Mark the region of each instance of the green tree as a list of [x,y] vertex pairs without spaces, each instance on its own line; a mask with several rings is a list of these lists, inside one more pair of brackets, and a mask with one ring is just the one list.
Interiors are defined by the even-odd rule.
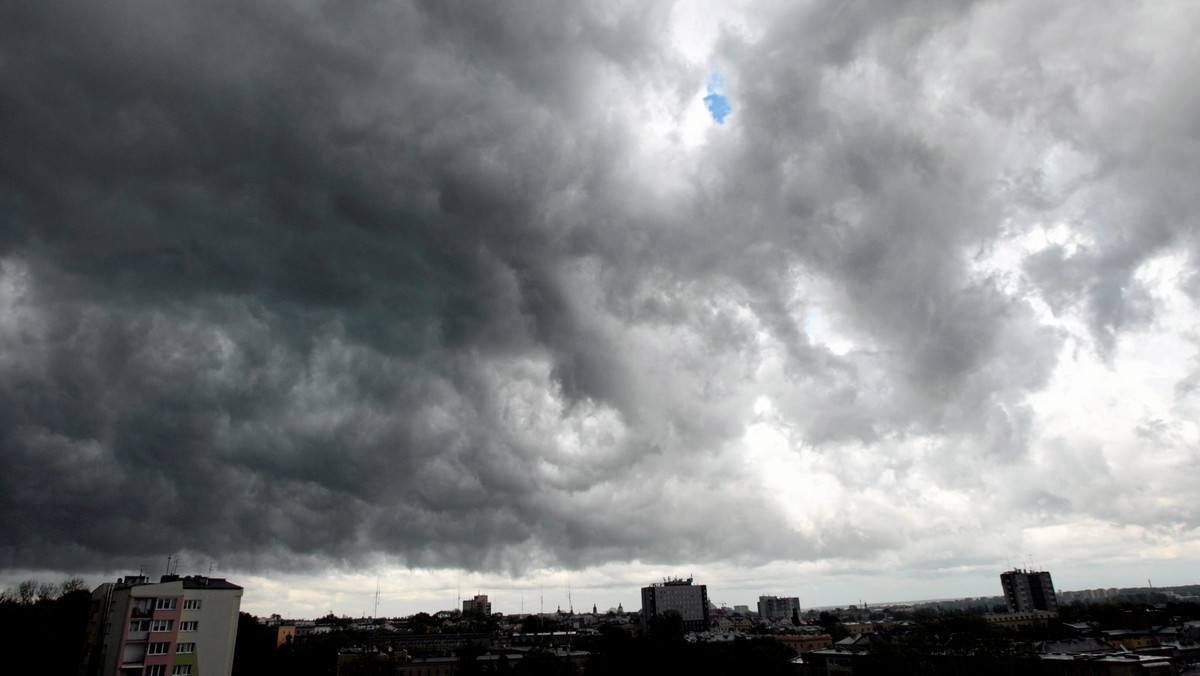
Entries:
[[430,615],[424,612],[419,612],[408,618],[409,626],[415,634],[420,634],[435,633],[435,630],[438,625],[437,621]]
[[651,618],[649,624],[649,632],[652,638],[659,642],[673,642],[682,641],[685,635],[683,618],[679,611],[670,609]]

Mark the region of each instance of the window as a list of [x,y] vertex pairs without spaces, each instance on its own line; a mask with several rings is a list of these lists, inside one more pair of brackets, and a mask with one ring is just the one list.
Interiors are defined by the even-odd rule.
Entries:
[[132,620],[130,623],[129,632],[134,633],[145,632],[149,631],[150,621],[148,620]]
[[170,643],[164,642],[156,642],[148,644],[146,655],[165,655],[170,653]]
[[173,620],[151,620],[149,632],[168,632],[173,630]]
[[183,605],[183,610],[199,610],[201,606],[201,599],[191,599],[189,600],[184,600]]
[[180,624],[180,631],[197,631],[198,621],[182,621]]
[[158,598],[156,608],[158,610],[175,610],[177,607],[178,598]]
[[160,665],[150,665],[145,668],[144,676],[166,676],[166,665]]
[[132,617],[149,617],[152,615],[155,603],[155,598],[148,598],[141,597],[133,599],[131,613]]
[[187,643],[181,643],[177,644],[176,651],[177,654],[189,654],[195,652],[195,642],[189,642]]
[[174,676],[190,676],[192,672],[192,665],[176,665],[173,667],[172,674]]

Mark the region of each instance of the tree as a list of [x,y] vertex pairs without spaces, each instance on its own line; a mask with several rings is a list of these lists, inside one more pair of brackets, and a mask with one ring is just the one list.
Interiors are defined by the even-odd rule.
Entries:
[[650,619],[649,626],[650,635],[657,641],[664,642],[675,642],[682,641],[684,637],[684,622],[680,611],[670,609],[656,615]]
[[28,605],[33,603],[37,595],[40,584],[36,579],[26,579],[18,584],[16,591],[18,600],[23,605]]
[[822,611],[819,616],[819,623],[827,634],[829,634],[833,641],[837,641],[849,636],[849,632],[838,616],[832,613]]
[[90,590],[86,582],[82,577],[74,576],[64,581],[60,586],[61,594],[64,595],[77,591],[88,591]]
[[431,615],[425,612],[419,612],[407,619],[410,627],[414,633],[419,634],[434,633],[434,627],[438,624]]
[[564,629],[562,623],[550,618],[544,618],[537,615],[528,615],[521,623],[521,633],[539,633],[556,631]]
[[53,583],[48,582],[44,583],[38,583],[36,595],[38,601],[48,601],[56,599],[60,594],[60,585]]

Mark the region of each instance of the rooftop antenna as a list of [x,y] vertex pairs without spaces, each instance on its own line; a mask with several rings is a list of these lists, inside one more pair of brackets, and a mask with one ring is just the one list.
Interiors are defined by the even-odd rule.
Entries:
[[568,594],[569,614],[574,615],[573,610],[573,606],[571,589],[570,576],[569,572],[567,578]]
[[214,562],[210,560],[209,568],[208,572],[210,577],[211,577],[213,570],[214,566]]
[[377,581],[375,593],[374,598],[374,603],[373,618],[378,618],[378,609],[380,597],[379,575],[377,572]]

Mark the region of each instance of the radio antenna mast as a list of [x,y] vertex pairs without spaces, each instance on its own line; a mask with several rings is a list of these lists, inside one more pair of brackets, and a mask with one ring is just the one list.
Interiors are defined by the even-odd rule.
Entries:
[[380,596],[379,575],[377,572],[377,581],[375,593],[374,598],[374,605],[373,618],[378,618],[378,611]]

